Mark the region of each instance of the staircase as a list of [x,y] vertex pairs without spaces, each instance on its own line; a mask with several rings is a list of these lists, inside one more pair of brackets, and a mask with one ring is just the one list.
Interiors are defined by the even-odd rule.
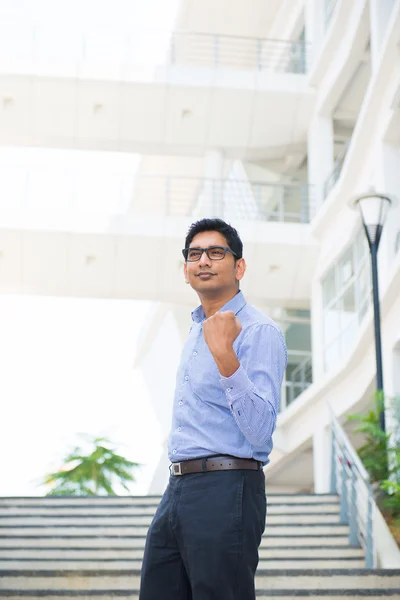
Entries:
[[[147,529],[159,501],[159,497],[140,497],[93,497],[89,498],[67,497],[0,498],[0,597],[19,599],[27,598],[53,600],[57,598],[88,600],[95,597],[101,600],[116,598],[138,599],[141,562]],[[400,600],[400,570],[365,569],[363,551],[348,545],[348,527],[339,523],[339,500],[334,495],[269,495],[267,525],[260,550],[260,561],[256,579],[257,599],[278,598],[282,600],[311,597],[315,600],[346,599],[357,600],[362,599],[377,600],[387,596]]]

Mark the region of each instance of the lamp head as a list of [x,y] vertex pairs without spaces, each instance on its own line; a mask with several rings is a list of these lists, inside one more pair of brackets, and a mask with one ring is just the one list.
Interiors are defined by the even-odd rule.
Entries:
[[374,245],[378,246],[381,236],[383,227],[388,210],[395,204],[395,199],[385,194],[377,193],[373,189],[366,193],[352,198],[349,203],[350,208],[360,211],[362,220],[367,237],[369,245]]

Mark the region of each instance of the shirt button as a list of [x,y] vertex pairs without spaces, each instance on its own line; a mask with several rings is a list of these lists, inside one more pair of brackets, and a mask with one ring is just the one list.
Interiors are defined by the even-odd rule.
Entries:
[[181,427],[178,427],[178,431],[180,432],[181,431]]
[[173,454],[176,454],[177,450],[175,448],[173,451]]
[[179,405],[182,406],[183,404],[182,400],[181,402],[180,400]]
[[184,381],[188,381],[189,380],[189,376],[187,374],[184,379],[186,380]]
[[231,392],[233,388],[229,387],[227,389],[228,392]]
[[195,351],[193,352],[193,356],[195,356],[196,357],[198,353],[199,352]]

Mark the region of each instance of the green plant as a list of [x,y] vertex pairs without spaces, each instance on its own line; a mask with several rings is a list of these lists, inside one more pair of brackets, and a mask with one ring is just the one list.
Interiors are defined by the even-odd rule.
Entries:
[[383,432],[380,426],[380,413],[384,405],[384,398],[377,393],[373,408],[365,414],[351,415],[348,419],[360,423],[353,431],[364,435],[364,443],[357,451],[370,476],[376,492],[376,500],[394,527],[400,527],[400,398],[396,397],[390,400],[386,399],[386,412],[390,422],[390,433]]
[[64,458],[63,465],[58,471],[48,474],[40,481],[40,485],[52,486],[47,495],[75,495],[80,496],[104,494],[115,495],[114,487],[118,482],[125,490],[129,490],[127,483],[135,481],[134,477],[131,471],[141,465],[130,461],[115,452],[110,441],[106,438],[81,435],[88,441],[93,448],[86,454],[82,447],[77,446]]
[[373,408],[365,414],[354,414],[349,416],[349,421],[356,421],[360,424],[354,430],[355,433],[362,433],[364,436],[364,443],[357,451],[365,467],[373,482],[381,482],[387,479],[389,474],[388,462],[389,434],[383,432],[380,426],[380,415],[383,405],[383,400],[381,396],[377,394]]
[[386,492],[386,496],[383,503],[385,508],[389,510],[391,515],[400,526],[400,483],[395,482],[390,480],[385,480],[381,485],[381,489]]

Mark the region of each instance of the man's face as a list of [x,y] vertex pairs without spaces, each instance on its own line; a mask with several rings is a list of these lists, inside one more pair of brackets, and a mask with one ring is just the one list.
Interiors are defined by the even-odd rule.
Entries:
[[[193,262],[187,261],[184,266],[184,273],[186,282],[200,295],[209,295],[213,296],[231,290],[234,292],[237,288],[238,281],[242,279],[246,267],[244,259],[239,259],[235,261],[235,257],[228,251],[222,260],[211,260],[204,251],[199,261]],[[218,232],[211,231],[199,233],[195,236],[190,244],[190,248],[207,248],[211,246],[229,246],[224,236]]]

